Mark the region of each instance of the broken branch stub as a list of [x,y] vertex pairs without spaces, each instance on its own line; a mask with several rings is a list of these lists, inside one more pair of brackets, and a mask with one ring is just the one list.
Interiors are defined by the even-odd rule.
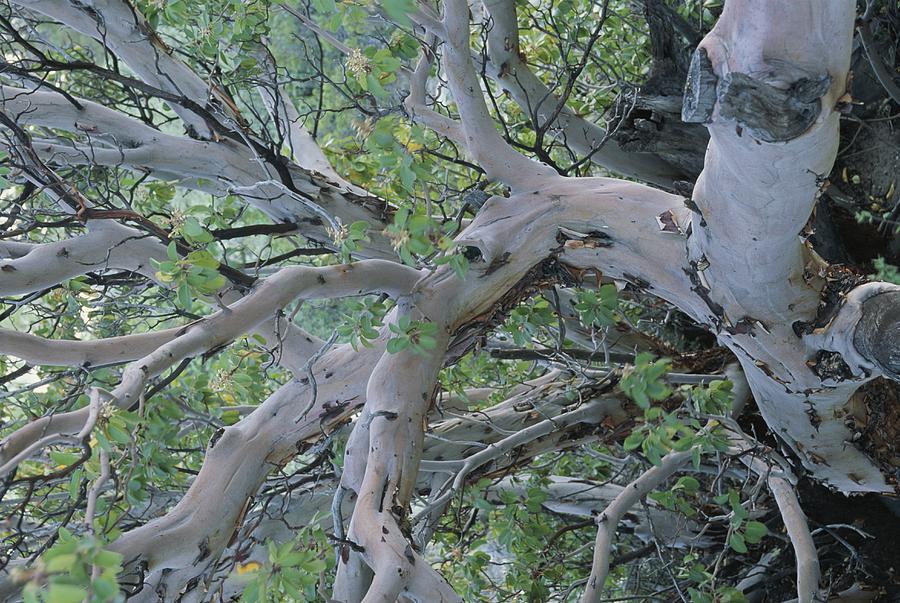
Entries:
[[900,379],[900,291],[887,291],[868,298],[862,304],[862,315],[853,334],[853,343],[859,353],[867,359],[876,364],[885,374],[893,379]]

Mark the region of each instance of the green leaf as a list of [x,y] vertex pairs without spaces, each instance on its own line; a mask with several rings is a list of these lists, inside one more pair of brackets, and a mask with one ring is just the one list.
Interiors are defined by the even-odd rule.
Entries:
[[723,587],[717,590],[718,598],[719,603],[747,603],[748,600],[742,592],[732,587]]
[[675,487],[683,489],[690,494],[695,494],[699,489],[700,484],[698,480],[691,476],[684,476],[679,478],[677,482]]
[[387,96],[387,91],[382,86],[378,78],[372,73],[367,73],[364,80],[365,84],[364,89],[378,97],[383,97]]
[[107,432],[111,439],[116,442],[120,444],[127,444],[132,440],[129,434],[120,428],[111,424],[107,426]]
[[639,431],[634,431],[624,440],[623,446],[625,450],[632,450],[636,449],[642,445],[644,439],[644,435]]
[[92,587],[96,601],[109,602],[114,601],[119,589],[115,580],[110,580],[102,578],[92,580]]
[[414,171],[410,167],[406,165],[401,165],[399,170],[399,174],[401,183],[406,190],[412,191],[416,179],[416,175]]
[[76,462],[81,458],[80,454],[56,451],[50,451],[48,455],[55,465],[62,466],[68,466]]
[[175,273],[178,269],[177,264],[173,261],[155,262],[155,260],[151,260],[156,264],[156,268],[160,271],[166,273]]
[[69,553],[50,557],[46,563],[46,570],[50,573],[57,573],[68,572],[78,560],[78,556],[74,553]]
[[337,11],[337,6],[334,2],[334,0],[313,0],[313,6],[315,6],[317,11],[326,14],[331,14]]
[[34,583],[28,583],[23,590],[23,599],[24,603],[40,603],[37,593],[37,585]]
[[68,487],[68,492],[70,499],[75,499],[78,493],[79,488],[83,470],[80,468],[73,473],[70,479]]
[[660,417],[663,411],[663,409],[659,407],[650,407],[645,412],[645,418],[649,421],[654,421]]
[[729,543],[732,549],[739,553],[748,553],[744,538],[739,532],[733,532],[729,540]]
[[386,351],[392,354],[397,353],[407,348],[411,344],[408,338],[402,337],[404,338],[394,338],[389,340],[386,346]]
[[744,529],[744,534],[746,541],[752,544],[758,543],[768,532],[767,527],[763,523],[756,521],[748,521]]
[[178,288],[177,293],[178,299],[180,304],[186,309],[190,309],[193,305],[192,296],[190,289],[187,283],[183,282]]
[[404,26],[409,25],[409,19],[408,15],[414,8],[414,3],[410,0],[383,0],[381,5],[386,14],[399,25]]
[[208,234],[196,218],[192,217],[188,217],[185,221],[181,228],[182,234],[191,239],[196,239]]
[[85,600],[87,593],[85,589],[79,586],[56,583],[52,583],[49,587],[46,599],[47,603],[81,603]]
[[120,567],[123,560],[122,554],[112,551],[102,550],[95,556],[94,561],[98,566],[106,568],[116,568]]
[[186,258],[194,265],[202,268],[215,269],[219,267],[220,263],[209,251],[203,250],[199,250],[190,253]]

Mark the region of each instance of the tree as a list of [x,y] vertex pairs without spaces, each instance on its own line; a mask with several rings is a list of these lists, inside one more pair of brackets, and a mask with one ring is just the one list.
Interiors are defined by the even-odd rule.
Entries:
[[896,492],[897,381],[900,377],[900,287],[892,262],[899,91],[888,45],[900,26],[897,7],[869,0],[860,16],[850,0],[618,1],[355,2],[8,0],[0,8],[4,66],[0,73],[0,117],[5,155],[0,273],[3,367],[3,596],[28,601],[459,601],[464,600],[601,601],[604,593],[695,602],[897,596],[890,575],[893,523],[880,497]]

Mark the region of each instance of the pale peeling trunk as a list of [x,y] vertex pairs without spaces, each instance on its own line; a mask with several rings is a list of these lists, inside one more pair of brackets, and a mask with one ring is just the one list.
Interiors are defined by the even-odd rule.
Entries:
[[[845,492],[893,490],[867,455],[848,443],[852,435],[844,425],[842,407],[867,376],[875,374],[873,349],[853,343],[855,323],[849,321],[837,329],[831,324],[831,346],[822,342],[822,336],[805,334],[815,322],[827,267],[800,237],[836,155],[839,140],[837,102],[846,92],[855,10],[854,2],[730,2],[716,25],[700,45],[692,63],[684,113],[686,119],[706,123],[711,136],[705,166],[695,186],[688,242],[691,278],[695,289],[707,301],[705,323],[713,325],[720,340],[735,353],[742,365],[758,405],[771,429],[790,446],[814,476]],[[828,362],[847,362],[847,374],[829,369]],[[843,353],[835,357],[822,350]]]
[[[349,511],[346,535],[340,516],[333,522],[341,545],[334,597],[342,603],[461,600],[414,545],[426,543],[447,502],[479,468],[509,456],[558,449],[564,431],[583,425],[617,425],[635,411],[604,391],[586,391],[577,404],[556,404],[554,385],[543,382],[507,401],[538,406],[553,397],[552,420],[529,422],[503,406],[485,412],[513,435],[481,437],[482,450],[457,449],[457,459],[425,436],[431,418],[435,434],[458,433],[463,440],[480,440],[452,422],[429,417],[440,369],[466,352],[518,302],[543,287],[585,272],[626,284],[665,300],[714,332],[737,356],[758,405],[773,433],[790,447],[813,477],[845,493],[894,490],[874,461],[853,446],[842,419],[848,399],[867,379],[900,375],[900,288],[883,283],[826,286],[827,267],[800,238],[837,151],[839,115],[834,108],[846,90],[855,4],[849,0],[729,0],[718,23],[694,55],[684,107],[685,121],[706,124],[711,136],[705,166],[690,200],[646,186],[608,178],[561,178],[551,168],[519,154],[499,136],[472,61],[469,6],[462,0],[447,0],[442,20],[428,10],[414,15],[441,49],[441,68],[456,102],[459,120],[434,113],[423,92],[434,56],[420,63],[409,105],[430,125],[462,144],[490,179],[510,185],[510,197],[492,196],[455,241],[472,261],[464,280],[446,266],[427,273],[380,260],[340,266],[287,268],[263,280],[244,295],[232,290],[218,301],[229,306],[183,329],[103,343],[69,342],[52,351],[35,338],[0,332],[0,346],[21,348],[20,357],[64,365],[132,361],[107,399],[125,409],[137,404],[149,379],[179,362],[224,345],[254,328],[280,340],[280,311],[296,299],[387,292],[399,302],[385,322],[405,317],[438,325],[437,347],[430,356],[384,350],[391,333],[386,326],[372,347],[355,352],[343,345],[318,358],[317,341],[296,341],[287,365],[296,377],[235,425],[221,430],[210,442],[204,464],[184,497],[166,514],[123,535],[110,546],[125,555],[134,601],[201,600],[265,476],[357,412],[333,509]],[[340,179],[319,150],[298,164],[278,163],[287,172],[275,180],[265,163],[252,161],[252,146],[214,136],[220,128],[183,104],[174,108],[199,141],[168,135],[98,105],[86,102],[77,112],[54,93],[2,87],[2,106],[32,123],[75,132],[87,118],[96,148],[36,140],[34,155],[52,161],[121,166],[217,193],[239,192],[275,220],[295,222],[300,233],[327,241],[330,218],[387,223],[390,207]],[[55,244],[2,243],[3,294],[30,293],[91,270],[121,267],[154,278],[148,259],[164,257],[162,245],[118,224],[90,220],[87,235]],[[97,16],[108,18],[107,46],[147,82],[217,109],[216,118],[236,120],[226,99],[169,54],[129,4],[109,0],[86,11],[81,3],[35,1],[32,7],[98,40]],[[517,56],[516,21],[510,4],[490,3],[497,27],[488,41],[492,73],[525,106],[538,94],[553,102],[532,112],[591,153],[605,134],[566,110],[550,111],[555,101]],[[607,506],[585,601],[601,597],[615,525],[641,497],[686,465],[688,453],[675,453],[628,486],[601,498]],[[6,438],[0,451],[0,474],[45,446],[90,432],[101,394],[93,388],[91,407],[36,420]],[[813,544],[785,471],[765,475],[797,551],[799,599],[808,602],[817,594],[819,571]],[[632,158],[613,145],[596,154],[598,164],[667,185],[675,173],[652,157]],[[268,102],[294,150],[314,144],[289,107],[271,96]],[[429,507],[412,517],[410,505],[417,490],[432,490]],[[376,236],[363,255],[392,257],[387,238]],[[117,132],[130,151],[103,143],[102,134]],[[18,586],[6,579],[1,594],[12,595]],[[59,257],[47,271],[35,267]]]

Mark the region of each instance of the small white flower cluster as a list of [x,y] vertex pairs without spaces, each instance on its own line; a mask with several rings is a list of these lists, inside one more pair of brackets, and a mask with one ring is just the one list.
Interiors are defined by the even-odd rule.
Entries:
[[116,413],[117,409],[112,400],[108,400],[102,403],[99,411],[99,415],[102,420],[109,420]]
[[347,59],[346,64],[347,69],[356,77],[361,77],[371,71],[368,58],[358,49],[351,49],[350,53]]
[[215,375],[213,379],[209,381],[208,387],[213,391],[217,391],[221,392],[225,391],[229,388],[232,378],[230,373],[224,369],[220,369]]

